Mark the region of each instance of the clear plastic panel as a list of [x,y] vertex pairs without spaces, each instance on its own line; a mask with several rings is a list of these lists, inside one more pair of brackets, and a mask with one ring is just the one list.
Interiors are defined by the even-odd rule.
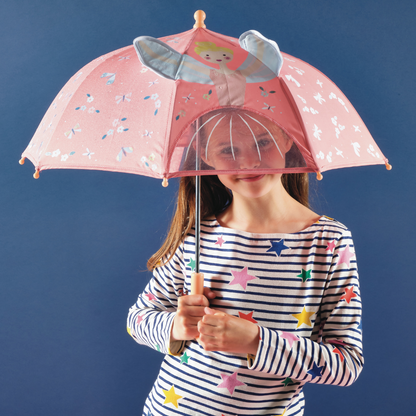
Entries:
[[293,140],[274,122],[261,115],[247,110],[233,108],[216,110],[208,113],[197,119],[185,132],[177,144],[176,149],[183,148],[182,158],[178,171],[195,171],[203,174],[213,170],[225,173],[243,171],[273,170],[274,172],[295,171],[300,168],[306,167],[305,161]]

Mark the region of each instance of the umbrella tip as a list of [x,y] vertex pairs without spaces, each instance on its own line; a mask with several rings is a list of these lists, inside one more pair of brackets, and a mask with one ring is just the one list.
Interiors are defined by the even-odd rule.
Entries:
[[385,165],[387,170],[391,170],[392,169],[392,165],[391,165],[387,162],[385,162]]
[[25,163],[25,159],[27,158],[23,157],[19,160],[19,164],[22,165]]
[[168,179],[165,177],[164,177],[162,182],[162,186],[165,187],[169,186],[168,185]]
[[195,23],[193,27],[196,29],[199,28],[206,28],[206,26],[204,23],[206,16],[205,12],[201,10],[199,10],[194,13]]
[[319,181],[323,179],[323,174],[322,176],[321,172],[317,172],[317,180],[319,180]]
[[34,178],[37,179],[39,178],[39,169],[36,169],[35,173],[33,175]]

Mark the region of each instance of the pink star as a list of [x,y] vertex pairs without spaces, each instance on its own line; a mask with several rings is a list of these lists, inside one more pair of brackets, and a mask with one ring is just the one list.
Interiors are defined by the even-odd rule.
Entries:
[[234,391],[236,387],[246,385],[246,384],[237,380],[237,372],[235,372],[231,375],[224,374],[220,374],[223,381],[216,387],[221,388],[227,388],[230,394],[233,395]]
[[220,236],[215,244],[218,244],[221,248],[222,246],[222,245],[225,241],[223,238],[223,236]]
[[158,299],[151,293],[144,295],[151,301]]
[[344,300],[349,304],[352,298],[358,297],[356,293],[354,293],[354,286],[349,287],[351,288],[346,288],[344,289],[346,293],[342,296],[341,295],[340,300]]
[[331,252],[332,253],[333,253],[333,249],[334,251],[336,245],[335,240],[333,240],[329,242],[326,249],[324,250],[327,250]]
[[257,279],[257,277],[248,274],[248,267],[244,267],[243,270],[239,271],[231,271],[232,274],[234,278],[229,284],[231,285],[240,284],[245,291],[247,287],[247,282],[251,280]]
[[143,320],[142,316],[138,315],[137,320],[137,324],[139,325]]
[[349,249],[349,246],[348,246],[341,252],[340,250],[337,265],[346,264],[348,268],[349,266],[350,268],[350,260],[355,254],[356,253],[351,253]]
[[286,332],[282,332],[280,336],[282,338],[287,340],[290,347],[291,349],[294,341],[299,341],[299,337],[296,335],[292,333]]

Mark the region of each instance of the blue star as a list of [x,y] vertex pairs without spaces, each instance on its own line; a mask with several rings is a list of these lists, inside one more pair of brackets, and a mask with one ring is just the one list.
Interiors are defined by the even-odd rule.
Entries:
[[313,366],[313,368],[308,371],[308,374],[312,375],[312,380],[316,377],[320,377],[322,374],[322,370],[324,367],[325,366],[318,367],[314,361]]
[[284,243],[284,239],[279,240],[281,241],[270,241],[270,242],[272,246],[266,251],[269,252],[275,252],[277,256],[280,256],[282,251],[288,249],[290,249],[290,247],[287,247]]

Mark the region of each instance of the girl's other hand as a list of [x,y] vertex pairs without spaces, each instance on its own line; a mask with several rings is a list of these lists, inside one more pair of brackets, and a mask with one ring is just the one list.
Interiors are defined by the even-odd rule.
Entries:
[[173,322],[171,333],[171,341],[192,340],[199,336],[198,323],[205,314],[205,308],[209,306],[209,301],[216,297],[215,293],[210,290],[210,288],[204,287],[204,295],[186,295],[178,298],[178,307],[176,315]]
[[206,306],[205,314],[198,324],[198,330],[200,335],[198,341],[206,351],[217,351],[248,354],[256,355],[259,341],[259,327],[255,324],[246,320],[229,315],[223,312],[214,310]]

